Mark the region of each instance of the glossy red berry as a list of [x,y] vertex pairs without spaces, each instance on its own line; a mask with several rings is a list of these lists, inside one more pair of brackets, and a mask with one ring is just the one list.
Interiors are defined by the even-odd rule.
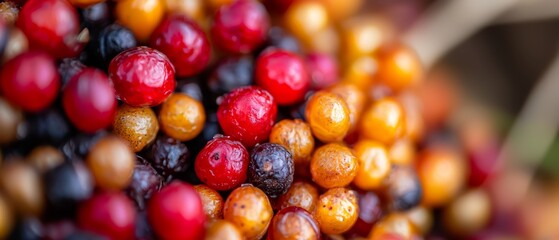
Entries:
[[4,64],[0,76],[0,89],[4,97],[13,104],[20,107],[24,110],[34,112],[42,110],[49,106],[55,99],[60,87],[60,77],[57,70],[54,59],[45,53],[32,51],[32,52],[23,53]]
[[156,235],[161,239],[202,239],[204,235],[204,226],[206,218],[203,208],[202,202],[200,197],[194,188],[190,185],[182,182],[174,181],[165,187],[159,192],[155,194],[149,202],[147,212],[149,221]]
[[270,26],[269,17],[264,6],[259,2],[255,0],[238,0],[229,5],[225,5],[218,9],[214,17],[214,21],[211,30],[212,38],[217,46],[228,52],[237,53],[248,53],[255,49],[265,41],[267,32]]
[[29,0],[23,7],[19,14],[17,25],[26,35],[32,48],[39,49],[46,51],[53,56],[60,58],[77,56],[85,44],[78,36],[80,29],[78,14],[75,8],[67,0]]
[[112,124],[116,113],[117,103],[114,91],[108,78],[104,72],[91,68],[86,68],[73,76],[64,88],[62,100],[64,109],[71,122],[80,130],[86,132],[94,132],[106,128]]
[[256,82],[261,87],[270,92],[279,105],[290,105],[302,101],[310,85],[310,77],[307,71],[304,60],[297,55],[288,51],[280,49],[270,49],[261,54],[257,61],[255,70]]
[[210,43],[202,29],[193,21],[184,16],[178,15],[174,15],[166,18],[155,30],[150,39],[150,45],[168,56],[175,67],[177,76],[184,77],[195,75],[204,69],[208,64],[210,56]]
[[109,239],[134,239],[136,216],[136,211],[133,204],[126,195],[120,192],[104,192],[95,195],[90,199],[81,204],[78,211],[78,225],[81,229],[105,236]]
[[258,143],[264,142],[268,137],[277,115],[277,107],[273,97],[269,92],[261,88],[252,86],[235,89],[228,94],[224,96],[222,101],[218,108],[217,115],[219,124],[225,134],[242,143],[247,147],[252,147]]
[[311,84],[312,88],[318,90],[326,88],[335,84],[339,79],[339,70],[338,63],[334,57],[330,55],[321,53],[314,53],[307,55],[306,59],[308,70],[311,76]]
[[244,183],[247,177],[247,170],[249,162],[249,154],[245,147],[240,142],[233,140],[228,137],[217,137],[207,143],[198,155],[195,162],[195,172],[199,179],[213,189],[222,191],[233,189]]
[[174,78],[175,70],[169,59],[162,53],[154,49],[147,47],[137,47],[122,52],[111,61],[109,68],[109,76],[114,86],[118,98],[129,105],[138,107],[158,105],[167,99],[174,90],[176,83]]

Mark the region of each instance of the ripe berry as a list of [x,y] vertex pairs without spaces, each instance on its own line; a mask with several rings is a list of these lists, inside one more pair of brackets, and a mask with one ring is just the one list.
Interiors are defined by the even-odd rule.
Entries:
[[159,121],[161,126],[161,130],[169,136],[181,141],[187,141],[193,139],[202,132],[205,122],[205,113],[203,105],[198,101],[185,94],[175,93],[170,96],[162,105],[159,114]]
[[223,100],[219,106],[217,114],[219,123],[225,134],[242,143],[247,147],[251,147],[266,140],[268,137],[277,115],[277,107],[273,97],[265,90],[258,87],[251,86],[236,89],[224,96]]
[[5,98],[13,104],[22,108],[23,110],[35,112],[42,110],[49,106],[55,99],[60,86],[60,78],[54,60],[48,55],[44,53],[31,51],[20,55],[5,63],[0,74],[0,89]]
[[127,196],[120,192],[104,192],[95,195],[90,199],[83,203],[81,205],[78,211],[78,224],[80,228],[89,231],[106,236],[110,239],[132,239],[134,235],[136,216],[136,212],[132,203]]
[[320,230],[316,221],[309,212],[302,208],[292,206],[280,210],[273,218],[268,231],[268,238],[276,240],[303,239],[320,239],[321,235]]
[[308,73],[303,59],[291,52],[279,49],[270,49],[261,54],[256,63],[255,76],[256,83],[263,88],[270,92],[279,105],[289,105],[294,104],[303,100],[306,92],[310,86],[310,77]]
[[107,127],[112,124],[116,111],[117,103],[114,91],[107,77],[102,71],[91,68],[86,68],[72,78],[70,80],[66,86],[63,93],[63,104],[66,114],[72,123],[80,130],[86,132],[94,132]]
[[217,137],[207,143],[205,147],[201,150],[196,159],[195,166],[196,175],[200,178],[200,180],[212,188],[218,190],[229,190],[237,187],[245,181],[247,176],[247,170],[249,162],[249,154],[244,146],[240,142],[233,140],[228,137]]
[[128,29],[118,24],[111,24],[100,31],[99,35],[91,44],[92,49],[94,49],[93,55],[95,56],[96,64],[106,68],[109,64],[113,58],[123,51],[137,46],[137,41],[134,36],[132,32]]
[[337,142],[343,140],[350,128],[350,111],[345,101],[337,95],[335,94],[323,91],[319,91],[310,97],[306,104],[305,113],[305,117],[311,128],[313,135],[323,142]]
[[196,23],[184,16],[178,15],[174,15],[165,19],[155,30],[150,39],[150,45],[154,48],[160,51],[169,57],[176,69],[177,76],[182,77],[187,77],[192,76],[202,71],[208,64],[210,56],[210,44],[204,32]]
[[232,191],[225,203],[223,212],[224,214],[224,219],[236,225],[237,228],[242,232],[246,239],[261,239],[266,232],[273,216],[273,211],[268,197],[260,189],[249,184],[246,184]]
[[214,22],[211,28],[212,37],[218,47],[232,53],[248,53],[255,49],[265,41],[267,32],[269,28],[269,17],[263,5],[257,1],[253,0],[241,0],[236,1],[229,5],[223,6],[218,9],[214,17]]
[[162,19],[165,13],[165,0],[118,0],[115,9],[115,15],[118,22],[132,31],[138,40],[143,41],[147,40]]
[[275,198],[287,192],[293,181],[294,175],[294,165],[292,156],[282,145],[271,143],[265,143],[256,146],[251,152],[251,158],[248,171],[248,181],[265,192],[268,197]]
[[317,53],[313,53],[306,56],[306,60],[309,73],[312,77],[312,82],[311,84],[313,89],[317,89],[319,90],[330,86],[336,83],[339,79],[339,69],[337,60],[332,56],[327,54]]
[[127,142],[117,137],[111,136],[107,136],[96,143],[91,149],[86,160],[98,187],[102,189],[111,190],[122,190],[130,184],[134,170],[136,157]]
[[148,219],[156,235],[161,239],[199,239],[203,238],[204,232],[204,226],[206,218],[200,197],[196,191],[191,185],[176,181],[166,186],[159,192],[155,194],[149,202],[147,211],[148,215]]
[[116,56],[111,62],[109,68],[109,75],[119,99],[132,106],[154,106],[163,102],[174,90],[176,83],[174,79],[175,70],[168,58],[159,51],[146,47],[138,47],[124,51]]
[[45,50],[50,54],[59,58],[76,56],[81,50],[83,46],[83,40],[78,38],[79,28],[79,20],[77,12],[74,7],[65,0],[29,0],[23,7],[19,15],[17,26],[24,32],[28,39],[32,48]]

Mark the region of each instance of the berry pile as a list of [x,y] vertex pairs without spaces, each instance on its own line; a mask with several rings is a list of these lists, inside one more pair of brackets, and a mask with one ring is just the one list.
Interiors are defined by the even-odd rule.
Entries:
[[[413,50],[396,40],[376,21],[348,19],[359,7],[361,1],[253,0],[24,0],[0,2],[0,239],[264,239],[274,240],[293,239],[418,239],[433,233],[463,238],[483,229],[489,220],[491,209],[488,192],[478,187],[493,172],[479,170],[470,176],[458,142],[441,126],[446,115],[433,122],[420,106],[423,101],[417,89],[424,84],[421,65]],[[333,23],[348,20],[341,27]],[[476,188],[465,191],[467,184]]]

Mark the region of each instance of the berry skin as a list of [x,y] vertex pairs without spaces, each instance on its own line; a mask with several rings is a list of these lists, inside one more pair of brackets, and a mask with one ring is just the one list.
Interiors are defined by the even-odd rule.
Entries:
[[28,39],[32,48],[37,49],[41,49],[58,58],[71,57],[77,56],[83,47],[83,43],[78,39],[79,27],[79,20],[77,12],[67,0],[29,0],[23,7],[19,14],[17,22],[17,26],[24,32]]
[[171,137],[181,141],[187,141],[192,139],[202,132],[205,122],[205,113],[203,105],[198,101],[187,95],[179,93],[172,94],[162,105],[159,115],[161,130]]
[[223,100],[219,106],[217,114],[218,121],[225,134],[242,143],[247,147],[251,147],[266,140],[268,137],[277,115],[277,107],[273,97],[270,93],[263,89],[258,87],[251,86],[236,89],[224,96]]
[[123,51],[136,47],[137,41],[134,36],[132,32],[128,29],[118,24],[111,24],[100,31],[98,38],[92,42],[92,47],[94,50],[93,54],[98,62],[96,63],[106,68],[114,57]]
[[344,188],[334,188],[327,191],[319,197],[316,209],[313,214],[320,227],[321,231],[326,234],[340,234],[350,229],[358,219],[359,209],[357,195],[354,191]]
[[134,171],[136,157],[125,140],[113,136],[109,136],[98,141],[91,149],[86,160],[98,187],[108,190],[121,190],[128,186],[131,182]]
[[321,239],[321,233],[318,224],[311,214],[304,209],[292,206],[281,210],[273,217],[268,233],[268,238],[276,240],[305,239]]
[[201,198],[204,207],[204,211],[208,219],[223,219],[223,207],[224,201],[220,194],[215,190],[205,185],[202,184],[194,186],[195,190],[197,191]]
[[150,45],[163,53],[168,57],[175,67],[177,76],[182,77],[188,77],[199,73],[208,65],[210,57],[210,43],[202,29],[196,23],[184,16],[179,15],[175,15],[167,18],[156,28],[150,39]]
[[249,184],[247,184],[233,190],[226,200],[224,207],[224,219],[236,225],[237,228],[242,232],[246,239],[251,240],[257,240],[262,238],[266,232],[273,216],[273,211],[269,200],[263,191]]
[[395,100],[391,98],[383,98],[373,103],[363,114],[361,126],[363,136],[367,139],[378,141],[385,144],[392,144],[395,140],[403,135],[405,131],[405,114],[401,105]]
[[122,52],[111,61],[109,68],[109,75],[119,99],[132,106],[138,107],[158,105],[167,99],[175,89],[176,82],[174,78],[175,70],[173,66],[167,57],[159,51],[146,47],[137,47]]
[[322,187],[327,189],[339,187],[343,187],[351,183],[354,178],[355,178],[359,168],[359,163],[357,157],[355,157],[351,149],[338,143],[330,143],[316,149],[311,160],[310,169],[313,181]]
[[335,94],[323,91],[319,91],[312,96],[307,102],[305,110],[305,116],[311,128],[313,135],[323,142],[339,142],[345,137],[350,127],[350,111],[345,101]]
[[366,140],[361,140],[354,145],[353,149],[359,163],[359,167],[355,178],[353,182],[358,188],[365,190],[377,190],[384,186],[385,182],[388,178],[391,171],[392,165],[386,149],[383,144],[374,141]]
[[306,182],[294,182],[291,186],[287,192],[278,198],[275,205],[275,209],[279,210],[283,209],[287,207],[294,206],[299,207],[311,212],[315,209],[319,195],[317,188],[311,184]]
[[240,142],[233,140],[228,137],[217,137],[207,143],[205,147],[201,150],[196,159],[195,166],[196,175],[200,178],[200,180],[212,188],[220,191],[233,189],[237,187],[245,181],[247,177],[247,170],[249,163],[249,154],[245,147]]
[[165,12],[165,0],[118,0],[115,9],[115,15],[118,22],[132,31],[138,40],[143,41],[147,40],[164,16]]
[[281,49],[270,49],[261,54],[256,63],[255,76],[256,83],[263,88],[271,93],[274,98],[279,105],[291,105],[299,102],[303,100],[307,91],[310,86],[310,77],[307,71],[304,60],[295,54]]
[[152,197],[148,204],[148,219],[156,235],[161,239],[202,239],[205,231],[204,226],[206,218],[200,197],[194,188],[190,185],[182,182],[174,181],[162,189]]
[[164,135],[160,135],[155,141],[151,147],[148,152],[148,159],[153,167],[161,173],[165,177],[175,174],[183,172],[189,167],[190,163],[188,160],[190,155],[190,152],[186,145],[178,140]]
[[136,214],[133,204],[127,197],[127,196],[120,192],[104,192],[95,195],[90,199],[81,204],[78,211],[78,224],[80,228],[88,231],[108,237],[110,239],[133,239],[134,237]]
[[313,53],[306,56],[307,68],[312,77],[311,85],[313,89],[323,89],[332,85],[336,83],[339,79],[339,69],[337,60],[332,56],[327,54],[317,53]]
[[112,133],[126,140],[127,140],[134,152],[139,152],[152,142],[156,137],[159,130],[159,125],[157,117],[151,108],[147,107],[132,107],[123,103],[118,109],[114,118],[112,129]]
[[419,58],[414,51],[401,44],[389,44],[391,45],[384,46],[380,48],[377,55],[379,64],[378,71],[375,76],[380,81],[395,91],[397,91],[417,85],[421,80],[423,70]]
[[91,68],[87,68],[72,77],[64,89],[63,94],[63,104],[66,114],[70,120],[79,130],[91,133],[106,128],[112,124],[114,117],[116,113],[117,103],[115,96],[114,90],[111,86],[110,81],[102,71]]
[[60,78],[54,60],[47,54],[40,52],[27,52],[20,55],[5,63],[0,74],[0,89],[5,98],[11,103],[27,111],[36,112],[44,109],[50,105],[55,99],[60,87]]
[[257,1],[253,0],[239,0],[227,5],[220,7],[215,14],[213,24],[211,28],[211,34],[215,44],[224,50],[233,53],[248,53],[255,49],[265,41],[267,32],[270,26],[269,17],[263,5]]
[[278,144],[270,143],[266,143],[255,146],[251,153],[251,158],[248,170],[248,181],[265,192],[268,197],[275,198],[287,192],[293,181],[294,175],[294,164],[292,156],[284,147]]

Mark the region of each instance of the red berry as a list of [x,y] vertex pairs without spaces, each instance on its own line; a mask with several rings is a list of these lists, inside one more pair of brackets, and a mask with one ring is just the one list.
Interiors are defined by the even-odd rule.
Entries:
[[310,80],[309,75],[306,69],[305,62],[297,55],[288,51],[279,49],[270,49],[261,54],[257,61],[255,71],[255,76],[256,83],[266,90],[270,92],[279,105],[290,105],[302,101],[310,85]]
[[247,170],[249,162],[249,154],[245,147],[238,141],[232,140],[228,137],[217,137],[207,143],[205,147],[201,150],[196,159],[195,164],[195,171],[200,180],[212,188],[221,191],[233,189],[244,183],[247,177]]
[[218,108],[217,115],[219,124],[226,135],[230,136],[234,139],[239,141],[247,147],[252,147],[258,143],[264,142],[268,137],[277,115],[277,107],[273,97],[269,92],[261,88],[252,86],[235,89],[228,94],[224,96],[222,101]]
[[84,42],[78,38],[80,27],[78,15],[76,9],[69,3],[65,0],[29,0],[23,7],[19,14],[17,25],[24,33],[27,37],[32,48],[45,50],[50,54],[58,58],[77,56],[84,46]]
[[206,218],[203,208],[202,202],[200,197],[196,191],[191,185],[179,181],[175,181],[161,189],[161,191],[155,194],[149,202],[147,210],[148,219],[156,235],[161,239],[203,239],[204,235],[204,226]]
[[160,51],[169,57],[176,69],[177,75],[181,77],[186,77],[194,75],[202,71],[208,64],[210,56],[210,44],[205,34],[195,22],[179,15],[175,15],[167,18],[158,26],[152,35],[150,41],[150,45],[154,48]]
[[154,49],[146,47],[136,47],[120,53],[111,61],[109,68],[109,75],[116,91],[117,97],[129,105],[137,107],[150,106],[154,106],[159,104],[166,100],[174,90],[176,83],[174,79],[175,69],[167,57],[160,52]]
[[67,116],[70,120],[79,130],[92,133],[99,130],[106,128],[112,124],[116,111],[117,103],[114,91],[106,74],[102,71],[91,68],[85,68],[70,79],[63,91],[63,106]]
[[32,51],[32,52],[23,53],[4,64],[0,77],[0,88],[5,98],[13,104],[18,106],[27,111],[37,112],[44,109],[50,105],[55,99],[60,86],[60,77],[57,71],[54,59],[45,53]]
[[120,192],[105,192],[94,195],[92,198],[81,204],[78,211],[78,226],[84,230],[88,231],[108,237],[110,239],[133,239],[135,233],[136,211],[132,203],[127,196]]
[[267,32],[270,26],[268,13],[264,7],[260,2],[253,0],[238,0],[229,5],[223,6],[217,10],[211,30],[212,37],[216,45],[226,51],[234,53],[247,53],[252,51],[264,42],[266,38]]
[[334,57],[330,55],[326,54],[318,53],[309,54],[306,58],[307,64],[308,69],[311,76],[311,82],[312,88],[318,90],[326,88],[336,83],[339,79],[339,72],[338,63]]

